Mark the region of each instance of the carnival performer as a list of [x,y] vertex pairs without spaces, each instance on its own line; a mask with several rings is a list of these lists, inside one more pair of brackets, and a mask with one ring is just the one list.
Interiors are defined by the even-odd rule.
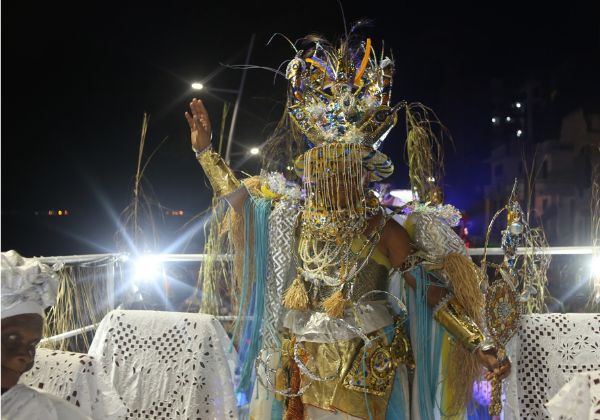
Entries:
[[75,406],[61,399],[18,383],[20,376],[32,368],[36,350],[42,336],[44,309],[55,304],[58,287],[57,275],[52,268],[33,259],[22,258],[15,250],[1,253],[1,289],[2,383],[2,395],[1,399],[2,419],[11,420],[69,420],[90,419]]
[[[209,294],[226,281],[235,292],[239,320],[234,331],[240,357],[238,391],[251,395],[250,417],[256,419],[323,419],[327,418],[396,419],[460,418],[464,416],[474,382],[486,367],[488,376],[506,377],[511,362],[497,359],[495,349],[485,340],[481,324],[483,300],[478,269],[466,255],[464,244],[451,228],[461,218],[454,207],[442,204],[441,191],[433,180],[436,169],[430,151],[433,135],[427,107],[404,103],[390,106],[394,62],[390,58],[376,55],[371,40],[358,37],[356,27],[336,46],[311,35],[287,66],[288,94],[284,116],[263,149],[265,160],[260,176],[240,180],[211,145],[210,116],[201,101],[194,99],[185,115],[191,130],[192,147],[214,191],[217,206],[228,203],[227,213],[219,213],[214,221],[218,226],[207,242],[206,253],[214,255],[231,250],[234,254],[232,268],[211,258],[203,266],[203,303],[205,311],[219,296]],[[409,214],[403,227],[383,208],[369,185],[390,176],[394,168],[389,158],[378,150],[402,111],[406,114],[407,140],[411,181],[420,200],[401,210]],[[391,274],[401,273],[406,286],[396,295],[389,294]],[[229,238],[230,248],[226,250],[225,238]]]

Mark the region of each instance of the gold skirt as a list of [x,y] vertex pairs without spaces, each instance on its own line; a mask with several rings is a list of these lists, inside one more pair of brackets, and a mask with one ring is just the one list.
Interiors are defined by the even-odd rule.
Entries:
[[[303,403],[331,411],[341,411],[356,417],[381,419],[385,417],[397,366],[401,364],[414,365],[410,345],[402,329],[396,324],[394,340],[390,343],[382,329],[368,335],[372,341],[370,346],[365,348],[363,339],[359,338],[331,343],[302,342],[301,358],[306,360],[305,365],[315,375],[322,378],[335,376],[334,380],[320,381],[312,380],[305,375],[301,376],[301,387],[311,382],[301,398]],[[284,340],[284,348],[291,346],[288,340]]]

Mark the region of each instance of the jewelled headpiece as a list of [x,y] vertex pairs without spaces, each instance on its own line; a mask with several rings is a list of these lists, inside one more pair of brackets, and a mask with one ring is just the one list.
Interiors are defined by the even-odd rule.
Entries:
[[[371,44],[372,40],[368,39],[354,48],[347,39],[336,49],[325,47],[317,41],[309,53],[300,50],[288,66],[286,72],[290,88],[290,105],[288,110],[292,120],[306,138],[309,148],[335,144],[347,144],[358,145],[362,152],[363,165],[369,171],[371,182],[388,177],[393,171],[393,165],[387,156],[377,150],[397,120],[398,107],[390,108],[390,98],[394,66],[392,59],[382,56],[378,61]],[[301,175],[304,171],[304,159],[299,157],[296,161],[296,171]]]

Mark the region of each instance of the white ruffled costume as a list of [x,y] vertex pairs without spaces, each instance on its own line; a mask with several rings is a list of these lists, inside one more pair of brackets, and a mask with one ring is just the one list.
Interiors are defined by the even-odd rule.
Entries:
[[[34,313],[43,316],[45,308],[55,303],[58,283],[55,271],[58,267],[51,268],[34,259],[23,258],[16,252],[12,250],[1,254],[1,315],[2,319],[14,316]],[[38,391],[22,384],[17,384],[2,394],[1,401],[1,420],[88,420],[91,419],[75,406],[65,401],[43,392]]]
[[25,385],[17,384],[3,394],[1,400],[2,420],[71,420],[90,419],[83,412],[73,405],[65,401],[44,392],[38,391]]

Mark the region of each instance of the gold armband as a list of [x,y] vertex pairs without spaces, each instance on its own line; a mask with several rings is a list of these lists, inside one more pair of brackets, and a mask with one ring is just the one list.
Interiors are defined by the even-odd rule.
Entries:
[[449,294],[436,307],[433,314],[435,320],[443,326],[450,335],[470,352],[474,351],[483,344],[485,337],[477,325],[466,313],[455,297]]
[[218,198],[225,196],[238,189],[242,185],[236,177],[234,173],[218,153],[213,150],[211,145],[201,152],[197,153],[197,159],[202,167],[213,189],[215,196]]

